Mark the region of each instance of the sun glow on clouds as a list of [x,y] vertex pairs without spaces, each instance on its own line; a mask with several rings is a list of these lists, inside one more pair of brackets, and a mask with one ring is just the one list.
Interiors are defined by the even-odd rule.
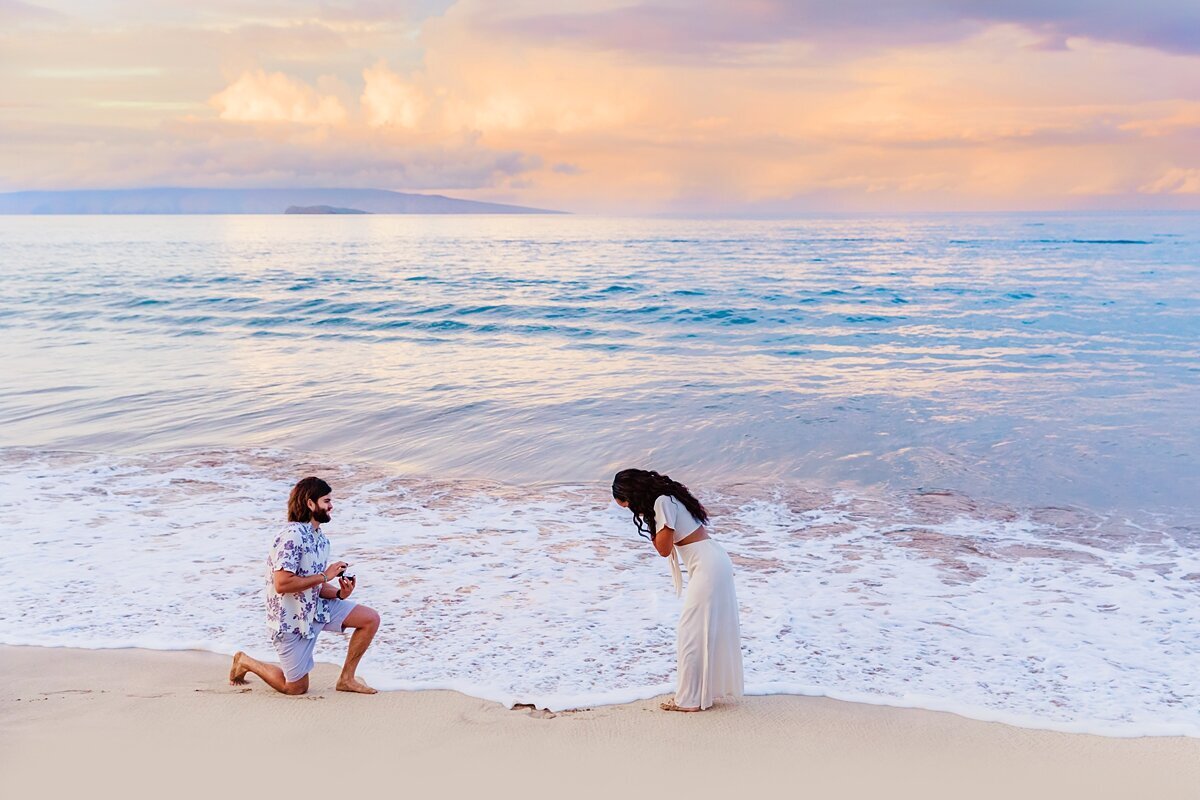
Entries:
[[363,71],[364,86],[361,101],[367,124],[372,127],[395,126],[412,129],[420,123],[428,105],[427,99],[421,90],[389,70],[385,62],[381,61],[376,65]]
[[[37,36],[60,37],[59,47],[21,47],[16,33],[0,33],[0,48],[12,44],[31,85],[27,95],[0,105],[0,131],[14,134],[0,166],[21,188],[111,184],[118,164],[123,182],[247,185],[267,175],[274,185],[330,183],[426,190],[584,211],[685,212],[1119,206],[1200,200],[1200,51],[1146,23],[1122,39],[1122,7],[1101,1],[1086,19],[1051,1],[1035,15],[969,19],[923,5],[890,7],[878,24],[818,4],[757,2],[752,9],[706,0],[700,12],[666,1],[659,5],[573,4],[570,12],[531,0],[502,6],[467,0],[404,19],[372,2],[340,4],[336,20],[298,0],[293,19],[270,17],[292,8],[258,1],[250,23],[202,24],[218,56],[173,62],[164,43],[160,64],[120,59],[136,43],[127,29],[99,34],[95,58],[69,57],[70,25]],[[73,129],[81,141],[104,140],[87,161],[61,159]],[[105,80],[89,87],[88,105],[72,105],[73,76],[86,72]],[[1168,18],[1189,14],[1159,2],[1149,13]],[[33,108],[18,124],[6,108]],[[249,30],[271,32],[253,49]],[[197,165],[221,164],[219,173],[201,174]],[[106,130],[104,137],[86,137],[89,124]]]
[[282,73],[267,73],[261,69],[245,73],[226,89],[212,97],[210,103],[218,112],[220,119],[235,122],[287,122],[305,125],[336,125],[346,123],[347,112],[336,96],[322,95],[311,87]]
[[1158,179],[1141,187],[1141,191],[1150,194],[1200,194],[1200,168],[1192,169],[1186,169],[1172,168]]

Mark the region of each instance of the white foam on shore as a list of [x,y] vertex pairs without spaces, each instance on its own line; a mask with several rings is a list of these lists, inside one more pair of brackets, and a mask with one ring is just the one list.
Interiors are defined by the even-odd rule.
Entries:
[[[672,689],[675,623],[679,610],[666,567],[600,486],[530,487],[393,478],[365,466],[308,465],[271,451],[216,451],[127,458],[0,449],[0,493],[12,517],[1,533],[0,571],[9,576],[9,612],[0,617],[0,641],[7,644],[247,651],[273,659],[263,623],[265,556],[296,474],[321,473],[335,486],[335,519],[326,527],[336,557],[351,562],[360,581],[356,599],[380,610],[385,624],[361,671],[382,689],[446,688],[501,702],[559,709],[638,700]],[[1113,519],[1072,509],[1016,510],[945,492],[884,495],[734,485],[703,494],[714,516],[714,534],[732,555],[737,573],[748,692],[825,695],[853,701],[934,709],[1025,726],[1117,736],[1200,735],[1200,691],[1193,676],[1200,631],[1200,540],[1194,528]],[[338,664],[345,648],[342,637],[325,635],[318,646],[318,659]]]

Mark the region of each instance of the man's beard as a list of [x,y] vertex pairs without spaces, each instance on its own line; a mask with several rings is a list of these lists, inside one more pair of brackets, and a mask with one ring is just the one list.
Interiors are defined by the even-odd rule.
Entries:
[[329,513],[321,509],[317,509],[312,512],[312,516],[315,521],[321,524],[328,523],[331,518]]

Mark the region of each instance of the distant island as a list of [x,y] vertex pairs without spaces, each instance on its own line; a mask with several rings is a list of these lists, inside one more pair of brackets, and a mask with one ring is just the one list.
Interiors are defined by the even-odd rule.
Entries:
[[367,214],[372,213],[360,209],[336,207],[324,205],[308,206],[294,206],[289,206],[284,212],[286,214]]
[[452,198],[440,195],[414,194],[375,189],[312,188],[306,189],[244,189],[149,188],[115,190],[24,191],[0,194],[0,214],[260,214],[315,213],[428,214],[560,214],[565,212]]

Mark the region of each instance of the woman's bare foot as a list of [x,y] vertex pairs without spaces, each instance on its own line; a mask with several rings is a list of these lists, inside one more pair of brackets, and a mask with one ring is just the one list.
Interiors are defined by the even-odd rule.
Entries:
[[660,709],[666,711],[672,711],[689,713],[692,712],[698,712],[702,710],[698,707],[692,708],[686,708],[678,706],[673,700],[660,703]]
[[250,670],[242,664],[242,659],[246,656],[242,651],[238,651],[233,658],[231,669],[229,675],[229,681],[231,685],[243,685],[247,684],[245,676]]
[[336,685],[336,690],[341,691],[368,694],[373,694],[378,693],[376,689],[370,687],[359,679],[355,678],[349,679],[339,679]]

